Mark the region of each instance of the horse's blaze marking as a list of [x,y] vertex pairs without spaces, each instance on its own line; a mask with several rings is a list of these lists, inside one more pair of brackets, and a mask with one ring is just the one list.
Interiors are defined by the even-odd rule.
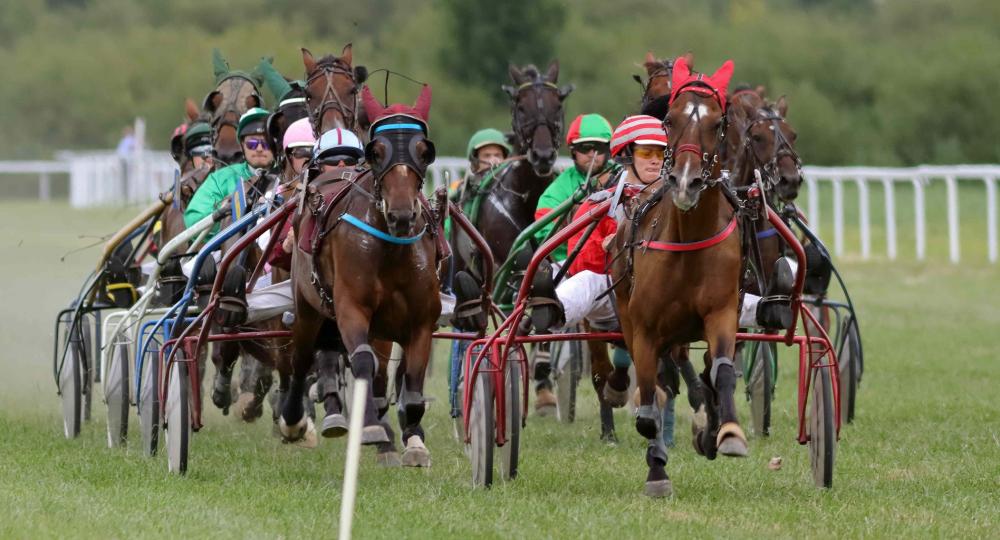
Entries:
[[684,114],[690,116],[692,112],[697,111],[697,116],[700,117],[708,115],[708,109],[707,105],[703,104],[696,104],[692,101],[690,101],[685,105]]

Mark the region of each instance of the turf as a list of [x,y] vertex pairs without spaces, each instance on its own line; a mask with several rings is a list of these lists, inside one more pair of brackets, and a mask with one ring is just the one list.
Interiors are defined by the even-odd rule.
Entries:
[[[363,455],[354,531],[357,538],[414,537],[529,537],[620,538],[680,536],[795,537],[995,537],[1000,535],[1000,427],[995,386],[1000,377],[998,269],[973,258],[964,266],[947,266],[937,235],[931,262],[915,263],[901,253],[900,262],[860,262],[849,256],[842,267],[860,310],[867,364],[856,423],[843,427],[832,490],[812,486],[807,449],[795,443],[795,370],[791,355],[783,354],[772,437],[751,440],[749,459],[707,461],[691,450],[688,416],[682,412],[668,466],[677,496],[671,500],[650,500],[642,496],[644,444],[624,409],[617,416],[620,446],[600,444],[594,389],[584,383],[576,425],[530,417],[523,437],[521,477],[488,490],[471,489],[469,464],[447,418],[443,348],[438,347],[429,394],[437,398],[424,420],[434,464],[429,470],[379,469],[369,449]],[[73,295],[98,254],[96,248],[59,261],[62,253],[94,241],[85,236],[106,234],[132,216],[134,210],[72,211],[61,205],[1,203],[0,284],[4,305],[0,334],[0,537],[136,538],[141,537],[258,538],[332,537],[337,531],[345,440],[323,440],[317,450],[301,450],[273,439],[269,423],[241,424],[212,410],[205,429],[194,436],[189,474],[180,478],[167,473],[165,457],[143,458],[137,448],[106,449],[102,403],[95,402],[94,419],[77,440],[64,440],[50,364],[52,317]],[[772,456],[784,457],[784,469],[771,472],[765,465]],[[962,253],[974,254],[981,239],[971,238]],[[132,437],[138,437],[138,423],[132,420]]]

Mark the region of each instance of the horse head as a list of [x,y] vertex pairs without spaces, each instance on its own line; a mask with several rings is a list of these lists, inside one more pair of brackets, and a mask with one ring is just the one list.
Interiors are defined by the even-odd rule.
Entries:
[[357,96],[359,87],[367,77],[367,69],[363,66],[352,67],[353,57],[351,44],[347,44],[342,51],[341,56],[327,55],[317,61],[309,50],[302,48],[303,63],[306,70],[306,85],[305,92],[307,109],[316,137],[330,129],[341,128],[356,130],[358,123],[358,111]]
[[427,138],[427,120],[431,98],[430,86],[424,85],[414,107],[398,105],[383,107],[374,97],[367,86],[363,89],[362,97],[365,108],[371,118],[375,118],[370,130],[371,141],[365,147],[366,160],[371,167],[375,181],[373,194],[377,204],[381,209],[391,234],[400,237],[413,235],[420,211],[420,195],[428,166],[434,161],[436,153],[433,142]]
[[517,140],[518,152],[527,154],[527,158],[537,176],[549,176],[552,172],[561,140],[564,118],[563,102],[573,89],[573,85],[557,86],[559,66],[557,61],[553,61],[543,75],[533,64],[520,68],[513,65],[509,65],[509,74],[515,86],[502,86],[511,99],[512,111],[512,127]]
[[[643,87],[640,109],[641,114],[646,114],[662,120],[666,115],[672,87],[672,75],[674,62],[669,59],[657,59],[652,52],[647,52],[643,65],[648,76],[645,82],[637,75],[632,76]],[[683,56],[689,67],[693,66],[693,53],[688,53]]]
[[238,72],[221,73],[217,72],[218,82],[216,88],[204,99],[202,108],[209,115],[213,130],[213,144],[217,158],[227,163],[242,160],[242,150],[237,134],[237,126],[241,115],[251,108],[262,106],[263,102],[256,81],[252,80],[249,75]]
[[735,98],[729,115],[734,125],[734,130],[739,133],[743,148],[743,156],[739,166],[744,169],[739,176],[743,183],[752,178],[752,169],[760,169],[767,190],[773,192],[782,202],[789,202],[797,198],[802,181],[801,172],[801,162],[794,147],[798,135],[785,119],[787,108],[786,98],[782,95],[776,103],[769,103],[760,98],[748,102],[742,99],[738,104]]
[[726,91],[733,71],[733,61],[727,61],[715,74],[708,76],[691,72],[684,57],[677,59],[673,68],[669,109],[665,122],[669,135],[671,147],[667,183],[671,188],[674,205],[683,212],[697,206],[702,191],[708,187],[710,179],[718,177],[721,167],[719,156],[725,134]]

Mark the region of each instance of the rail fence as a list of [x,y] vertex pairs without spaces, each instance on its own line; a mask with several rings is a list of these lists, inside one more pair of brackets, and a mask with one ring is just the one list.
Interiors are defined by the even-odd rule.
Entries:
[[[821,212],[827,207],[832,208],[832,246],[837,257],[845,254],[845,213],[857,213],[861,260],[871,259],[873,233],[872,204],[873,192],[877,190],[882,194],[886,258],[896,261],[899,251],[899,220],[896,193],[899,188],[913,191],[913,234],[916,260],[925,260],[927,256],[927,190],[942,183],[946,195],[943,201],[934,200],[930,204],[943,204],[946,213],[949,261],[957,264],[961,259],[961,234],[985,239],[988,262],[996,263],[998,259],[997,180],[1000,176],[1000,165],[953,165],[902,168],[806,166],[803,170],[807,191],[805,210],[821,237],[831,240],[831,236],[822,229]],[[70,205],[76,208],[95,206],[144,203],[171,186],[177,173],[175,164],[166,152],[139,150],[126,160],[111,152],[59,152],[56,161],[0,162],[0,174],[38,175],[38,199],[51,200],[53,176],[68,175]],[[974,230],[982,225],[961,227],[959,197],[960,185],[971,185],[983,186],[982,197],[986,215],[986,230]],[[467,160],[457,157],[440,157],[429,169],[429,184],[435,189],[461,177],[468,165]],[[845,200],[846,186],[854,186],[857,196],[856,204]],[[556,168],[570,166],[568,158],[560,158]],[[821,203],[821,195],[828,192],[832,201]]]

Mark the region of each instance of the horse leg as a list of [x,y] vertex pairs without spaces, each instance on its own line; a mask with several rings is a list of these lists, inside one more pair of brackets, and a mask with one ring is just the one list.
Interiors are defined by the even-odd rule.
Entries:
[[[384,467],[401,467],[402,462],[395,443],[395,434],[391,426],[389,416],[389,368],[395,348],[392,342],[384,341],[374,341],[372,345],[378,360],[378,370],[373,382],[373,391],[378,409],[379,422],[385,430],[387,435],[388,441],[376,444],[376,463]],[[391,381],[399,396],[399,381],[402,374],[402,366],[397,366],[395,381]]]
[[259,342],[253,341],[242,342],[241,346],[244,352],[244,376],[241,382],[241,393],[239,401],[241,418],[246,422],[252,422],[263,415],[263,404],[268,392],[273,384],[273,367],[276,363],[273,352]]
[[688,401],[694,413],[692,420],[692,435],[697,437],[700,431],[705,429],[707,421],[706,416],[704,390],[700,379],[689,357],[689,345],[679,345],[670,348],[670,358],[678,369],[687,389]]
[[389,441],[388,434],[379,421],[377,406],[374,399],[373,381],[378,365],[375,352],[367,340],[370,324],[370,315],[365,313],[346,296],[337,307],[338,324],[346,350],[350,351],[349,361],[355,380],[365,380],[368,384],[363,422],[362,444],[373,445]]
[[732,360],[735,350],[735,329],[737,324],[735,310],[731,312],[714,313],[705,319],[705,333],[711,359],[709,379],[714,391],[721,425],[715,441],[719,453],[733,457],[745,457],[748,453],[746,437],[739,425],[736,412],[735,400],[736,374]]
[[431,463],[430,455],[424,443],[425,434],[420,424],[426,408],[423,393],[424,382],[431,349],[432,327],[415,328],[411,334],[409,342],[404,345],[405,373],[401,390],[398,399],[401,421],[402,437],[405,447],[402,457],[402,465],[412,467],[429,467]]
[[600,440],[610,443],[618,443],[614,425],[613,407],[605,398],[602,391],[613,369],[606,343],[594,341],[587,341],[586,344],[590,352],[592,383],[599,401],[601,429]]
[[216,368],[213,384],[212,402],[223,411],[223,415],[228,415],[230,406],[232,402],[231,383],[234,365],[239,356],[239,345],[234,342],[216,342],[213,347],[212,354],[212,361]]
[[656,398],[656,386],[658,357],[656,345],[640,328],[632,337],[632,359],[635,365],[639,395],[639,404],[636,415],[636,429],[647,441],[646,459],[648,470],[645,486],[645,495],[652,497],[668,497],[672,495],[672,486],[665,469],[668,457],[666,447],[662,439],[662,418]]
[[344,403],[340,391],[343,381],[341,381],[341,363],[343,359],[341,352],[336,350],[323,348],[317,351],[316,355],[317,377],[317,400],[323,403],[325,414],[321,427],[322,437],[331,438],[341,437],[348,432],[348,423],[343,413]]
[[323,324],[322,316],[310,307],[307,302],[296,300],[297,311],[295,322],[292,328],[292,341],[294,345],[291,374],[287,393],[286,393],[279,422],[279,431],[286,442],[299,441],[305,437],[305,446],[312,446],[315,442],[311,440],[315,428],[311,426],[303,403],[306,387],[306,378],[313,365],[316,343]]

